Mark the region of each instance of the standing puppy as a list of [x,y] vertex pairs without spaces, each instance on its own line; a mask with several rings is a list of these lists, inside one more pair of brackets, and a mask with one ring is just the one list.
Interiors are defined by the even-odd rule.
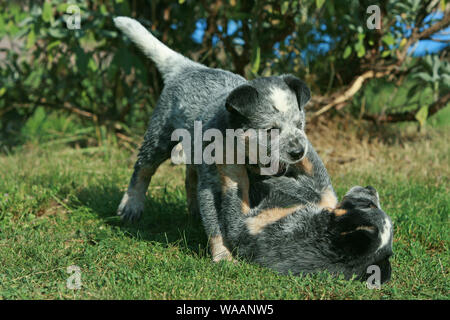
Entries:
[[[145,194],[152,176],[160,164],[171,156],[171,151],[179,141],[171,141],[172,133],[177,129],[186,129],[194,138],[194,121],[201,121],[203,130],[216,129],[225,135],[226,129],[279,129],[279,154],[278,173],[283,174],[293,165],[302,160],[307,152],[308,144],[304,129],[305,119],[304,106],[310,98],[310,91],[303,81],[289,75],[260,78],[249,81],[238,75],[219,69],[212,69],[194,62],[171,50],[155,38],[138,21],[125,17],[114,18],[115,25],[126,35],[151,59],[155,62],[163,77],[164,87],[153,114],[136,162],[129,186],[118,208],[118,216],[132,220],[139,218],[144,209]],[[194,163],[197,179],[196,187],[198,206],[206,233],[209,238],[214,261],[231,258],[230,253],[223,244],[218,218],[218,212],[221,207],[220,179],[215,164]],[[192,145],[191,151],[197,147]]]

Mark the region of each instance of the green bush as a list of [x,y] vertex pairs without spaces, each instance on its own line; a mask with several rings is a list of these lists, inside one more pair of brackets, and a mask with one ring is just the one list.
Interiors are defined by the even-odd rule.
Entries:
[[[6,58],[1,61],[0,74],[0,99],[1,128],[3,141],[16,142],[29,138],[41,140],[51,132],[45,129],[40,136],[38,127],[42,125],[47,113],[42,109],[64,111],[78,116],[86,123],[100,127],[112,128],[119,123],[132,123],[143,129],[154,104],[155,91],[149,90],[148,67],[145,59],[126,47],[113,29],[110,12],[126,15],[131,13],[127,3],[120,1],[108,1],[94,8],[89,6],[87,2],[78,4],[81,10],[82,28],[78,30],[69,30],[63,17],[69,4],[62,1],[41,2],[32,2],[22,10],[19,3],[4,5],[0,18],[0,37],[12,45],[12,49],[3,49]],[[54,126],[63,129],[65,121],[61,114],[50,116]],[[20,139],[12,139],[18,133],[23,134]],[[71,129],[67,127],[62,132]]]
[[[75,127],[91,128],[78,137],[83,144],[100,144],[107,133],[123,138],[142,135],[162,87],[162,80],[154,65],[113,27],[112,17],[122,15],[135,17],[171,48],[207,65],[234,71],[250,78],[275,74],[292,73],[306,80],[313,90],[314,97],[327,98],[352,82],[354,77],[375,63],[382,65],[396,62],[396,46],[400,46],[406,40],[394,20],[401,16],[405,25],[412,25],[423,13],[417,0],[385,1],[380,4],[383,15],[383,26],[392,26],[379,32],[365,28],[367,16],[366,9],[372,2],[351,0],[344,2],[308,0],[302,1],[235,0],[229,1],[208,0],[204,1],[158,0],[84,0],[68,2],[64,0],[49,0],[29,1],[0,2],[0,146],[11,146],[31,139],[50,140],[49,132],[66,132],[60,128],[39,133],[35,123],[46,114],[50,120],[58,122],[69,114],[79,119]],[[418,67],[416,81],[422,81],[421,86],[431,88],[435,97],[448,88],[448,66],[441,56],[433,59],[433,65],[419,64],[420,59],[410,59],[407,69]],[[67,25],[71,3],[80,9],[81,29],[69,29]],[[430,80],[427,74],[435,70],[436,61],[442,65],[439,81],[442,85],[436,86],[433,73]],[[205,24],[201,41],[194,41],[192,36],[199,22]],[[438,9],[439,3],[425,9],[425,15]],[[228,32],[231,21],[236,22],[237,30]],[[328,50],[319,50],[327,42]],[[72,135],[77,129],[67,129]],[[397,105],[381,106],[389,109]]]

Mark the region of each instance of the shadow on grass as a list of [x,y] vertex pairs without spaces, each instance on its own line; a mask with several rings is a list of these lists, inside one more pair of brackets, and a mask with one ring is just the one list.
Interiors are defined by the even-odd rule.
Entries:
[[158,194],[152,198],[147,195],[146,199],[145,210],[139,221],[132,223],[123,221],[116,215],[116,211],[124,192],[115,187],[103,187],[98,186],[84,189],[77,194],[78,203],[71,204],[75,206],[81,206],[89,208],[99,216],[106,224],[118,227],[131,237],[144,241],[153,241],[158,242],[164,245],[175,245],[180,247],[184,247],[197,254],[203,254],[207,244],[207,239],[201,223],[200,217],[189,215],[187,208],[185,194],[178,189],[170,192],[163,188],[154,193]]

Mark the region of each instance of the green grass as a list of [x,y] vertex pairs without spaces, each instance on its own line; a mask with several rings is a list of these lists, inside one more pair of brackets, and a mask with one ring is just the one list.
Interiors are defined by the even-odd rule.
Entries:
[[[188,216],[183,183],[183,168],[164,164],[152,182],[145,215],[139,223],[130,225],[122,222],[115,216],[115,211],[130,176],[135,155],[112,147],[84,149],[24,147],[13,154],[0,156],[0,298],[7,299],[361,299],[449,299],[448,263],[449,160],[449,147],[450,135],[444,130],[418,140],[391,146],[372,145],[374,156],[330,168],[334,186],[341,197],[350,186],[357,184],[376,186],[382,199],[382,207],[393,219],[395,231],[392,280],[379,290],[369,290],[364,283],[347,281],[320,274],[303,278],[279,275],[267,269],[241,261],[237,264],[225,263],[213,264],[207,251],[207,241],[198,218]],[[67,267],[73,265],[80,266],[82,287],[79,291],[66,288]]]

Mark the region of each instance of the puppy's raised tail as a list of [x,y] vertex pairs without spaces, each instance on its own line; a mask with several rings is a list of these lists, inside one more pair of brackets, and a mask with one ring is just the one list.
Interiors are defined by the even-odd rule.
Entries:
[[186,67],[193,66],[200,67],[204,67],[204,66],[193,61],[172,50],[161,42],[155,37],[142,25],[137,21],[131,18],[125,17],[115,17],[114,22],[115,26],[119,29],[137,45],[141,49],[144,54],[154,61],[158,69],[161,73],[165,81],[172,77],[181,71]]

